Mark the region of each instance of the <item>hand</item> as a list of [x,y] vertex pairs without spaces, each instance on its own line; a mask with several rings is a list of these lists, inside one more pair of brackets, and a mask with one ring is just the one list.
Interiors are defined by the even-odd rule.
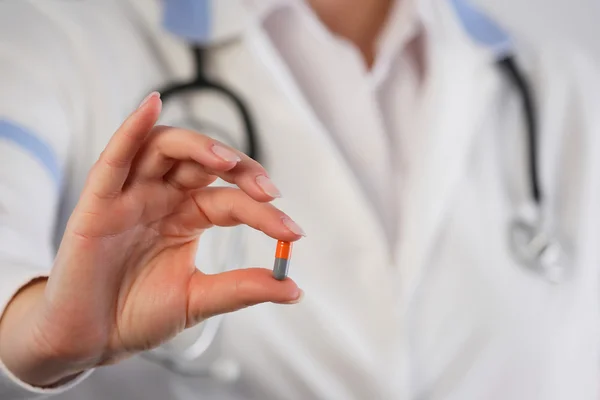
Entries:
[[[204,231],[214,226],[248,225],[278,239],[292,241],[299,239],[303,232],[292,220],[269,203],[278,194],[261,165],[243,154],[200,134],[181,129],[155,126],[162,105],[157,94],[150,96],[124,123],[114,135],[90,173],[80,199],[70,219],[49,278],[45,285],[37,284],[17,295],[7,310],[0,326],[0,358],[13,373],[28,383],[44,387],[91,367],[112,363],[136,353],[156,347],[185,329],[213,316],[264,302],[293,303],[300,298],[301,292],[293,281],[288,279],[282,282],[273,279],[269,270],[257,268],[207,275],[196,268],[194,261],[199,239]],[[238,188],[206,187],[218,177],[235,184]]]

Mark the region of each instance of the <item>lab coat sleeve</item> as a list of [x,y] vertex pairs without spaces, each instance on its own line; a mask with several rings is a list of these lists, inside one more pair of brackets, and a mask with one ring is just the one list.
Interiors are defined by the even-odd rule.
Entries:
[[[17,291],[36,278],[47,276],[52,265],[55,252],[53,238],[61,190],[68,162],[70,140],[76,129],[77,113],[83,102],[78,94],[77,69],[65,35],[51,20],[27,1],[0,2],[0,293],[0,316]],[[46,390],[32,387],[14,377],[0,361],[0,399],[30,399],[67,390],[85,378],[87,373],[61,387]]]

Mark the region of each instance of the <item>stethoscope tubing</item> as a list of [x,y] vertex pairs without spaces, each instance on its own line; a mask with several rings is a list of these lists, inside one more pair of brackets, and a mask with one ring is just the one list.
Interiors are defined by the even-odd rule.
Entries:
[[243,152],[253,159],[259,161],[261,156],[255,127],[255,123],[249,108],[244,99],[233,90],[226,86],[211,79],[205,74],[204,69],[205,49],[198,46],[193,46],[192,50],[194,57],[194,62],[196,71],[196,75],[189,81],[170,84],[160,90],[159,91],[165,104],[176,95],[202,91],[211,91],[221,95],[230,100],[241,117],[245,132],[246,146]]

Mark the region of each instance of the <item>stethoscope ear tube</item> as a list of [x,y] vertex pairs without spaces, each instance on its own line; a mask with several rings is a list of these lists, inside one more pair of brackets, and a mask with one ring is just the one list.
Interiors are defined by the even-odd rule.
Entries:
[[522,100],[522,104],[526,126],[527,140],[528,164],[531,194],[532,199],[538,207],[541,207],[543,199],[540,187],[539,173],[538,144],[537,112],[529,84],[517,66],[513,55],[507,55],[496,62],[500,68],[518,91]]

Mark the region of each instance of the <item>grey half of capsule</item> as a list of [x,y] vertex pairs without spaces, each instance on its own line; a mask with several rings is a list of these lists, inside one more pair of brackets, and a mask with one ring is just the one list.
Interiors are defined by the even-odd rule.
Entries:
[[278,280],[282,280],[286,278],[287,277],[290,263],[290,259],[280,258],[275,258],[275,260],[273,270],[273,274],[274,278]]

